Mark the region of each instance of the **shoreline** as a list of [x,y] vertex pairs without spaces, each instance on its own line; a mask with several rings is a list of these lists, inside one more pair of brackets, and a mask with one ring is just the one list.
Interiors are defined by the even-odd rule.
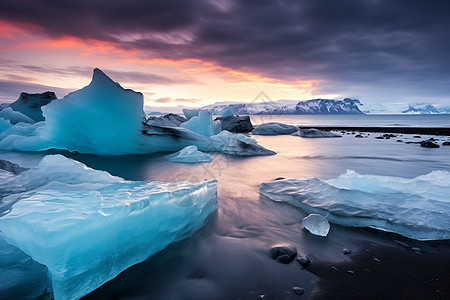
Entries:
[[450,136],[450,128],[436,127],[370,127],[338,126],[296,126],[300,129],[310,129],[312,128],[329,131],[344,131],[367,132],[391,133],[408,134],[420,134],[429,135]]

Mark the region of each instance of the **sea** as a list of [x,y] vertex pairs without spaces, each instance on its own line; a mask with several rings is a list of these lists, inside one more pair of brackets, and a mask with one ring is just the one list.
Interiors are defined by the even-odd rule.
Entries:
[[[68,153],[63,154],[92,168],[103,170],[127,180],[170,181],[198,181],[206,179],[217,179],[219,209],[202,228],[186,239],[171,246],[145,261],[128,269],[84,298],[87,299],[299,299],[292,291],[292,287],[301,286],[306,290],[303,296],[306,300],[315,287],[317,279],[315,275],[303,269],[295,261],[287,266],[270,259],[270,248],[277,244],[289,244],[297,248],[299,254],[319,257],[331,260],[349,260],[342,252],[343,247],[358,251],[362,240],[384,245],[393,239],[403,239],[393,234],[389,235],[375,230],[344,227],[332,224],[330,232],[326,238],[312,236],[301,226],[301,221],[306,215],[302,210],[287,204],[272,201],[260,195],[258,189],[260,184],[278,178],[299,178],[316,177],[322,179],[334,178],[350,169],[362,174],[382,175],[411,178],[438,170],[450,171],[450,145],[437,148],[425,148],[410,142],[418,142],[432,136],[400,135],[390,139],[376,139],[377,133],[364,134],[365,138],[355,138],[355,133],[345,132],[341,138],[303,138],[296,136],[262,136],[252,135],[261,145],[278,153],[272,156],[238,157],[212,153],[213,162],[193,165],[172,163],[164,159],[164,153],[144,155],[102,156]],[[280,122],[293,125],[314,126],[341,126],[450,127],[450,115],[361,115],[303,116],[250,116],[255,125],[268,122]],[[6,159],[26,167],[34,167],[46,153],[0,151],[0,159]],[[2,292],[0,283],[0,297],[14,298],[14,291]],[[445,136],[433,136],[439,144],[450,139]],[[8,271],[8,262],[2,262],[0,252],[0,265]]]

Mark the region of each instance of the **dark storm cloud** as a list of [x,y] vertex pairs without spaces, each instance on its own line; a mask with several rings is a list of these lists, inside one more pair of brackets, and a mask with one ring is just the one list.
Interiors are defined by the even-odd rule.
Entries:
[[450,93],[450,17],[450,2],[435,0],[428,1],[414,0],[344,0],[270,1],[266,0],[228,1],[92,1],[38,1],[2,1],[0,8],[0,17],[7,20],[37,24],[43,28],[44,33],[52,36],[65,35],[119,42],[123,48],[143,50],[144,55],[174,59],[198,58],[215,62],[221,66],[247,71],[257,72],[263,75],[284,79],[319,79],[327,83],[318,86],[319,91],[357,93],[363,87],[369,89],[407,91],[411,93],[438,94]]

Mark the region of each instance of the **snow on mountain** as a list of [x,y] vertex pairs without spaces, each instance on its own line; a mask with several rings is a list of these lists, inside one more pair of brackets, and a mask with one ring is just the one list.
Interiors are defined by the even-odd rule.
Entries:
[[346,97],[344,100],[316,99],[297,102],[299,103],[285,104],[281,101],[273,102],[251,103],[223,104],[214,104],[203,107],[203,108],[211,111],[215,114],[219,114],[227,109],[231,108],[233,113],[239,115],[255,115],[259,114],[278,115],[286,115],[323,114],[364,114],[358,107],[355,101],[359,102],[359,100],[354,100]]
[[360,110],[367,114],[446,114],[450,113],[450,107],[435,105],[428,103],[371,103],[366,103],[364,104],[359,101],[354,101],[358,106]]

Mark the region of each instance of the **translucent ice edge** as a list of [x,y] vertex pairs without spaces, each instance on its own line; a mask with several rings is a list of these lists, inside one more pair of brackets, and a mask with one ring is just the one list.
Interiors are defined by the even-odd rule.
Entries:
[[332,223],[353,227],[369,227],[385,231],[398,233],[404,236],[418,240],[433,240],[450,239],[450,172],[444,171],[434,171],[429,174],[410,179],[386,176],[362,175],[350,170],[336,178],[325,181],[315,178],[286,179],[263,183],[260,187],[260,193],[275,201],[286,202],[300,208],[309,214],[314,213],[324,215]]
[[217,210],[217,181],[208,181],[192,183],[128,181],[112,176],[106,172],[94,170],[79,162],[57,155],[48,155],[42,160],[37,167],[8,178],[11,187],[15,186],[17,192],[5,197],[7,203],[12,203],[11,208],[0,214],[0,229],[8,242],[14,245],[48,268],[53,287],[55,299],[73,299],[80,298],[114,277],[127,268],[146,259],[171,244],[184,238],[200,227],[211,213]]

